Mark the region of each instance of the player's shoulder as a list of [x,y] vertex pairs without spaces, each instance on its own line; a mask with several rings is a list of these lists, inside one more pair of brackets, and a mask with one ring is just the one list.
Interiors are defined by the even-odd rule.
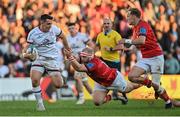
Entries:
[[95,55],[91,61],[94,63],[98,63],[102,60],[98,57],[96,56]]
[[148,27],[149,25],[149,23],[143,20],[140,20],[139,26],[142,27]]
[[86,33],[78,32],[78,36],[85,37],[87,37],[87,34]]
[[31,30],[29,30],[31,31],[27,34],[32,35],[39,32],[39,27],[36,27]]
[[61,29],[59,27],[53,24],[52,24],[51,28],[56,30],[57,29]]

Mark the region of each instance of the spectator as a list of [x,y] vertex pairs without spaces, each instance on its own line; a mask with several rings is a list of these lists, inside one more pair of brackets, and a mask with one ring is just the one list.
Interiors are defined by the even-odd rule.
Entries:
[[155,24],[156,19],[157,21],[155,14],[155,13],[152,2],[150,1],[149,0],[146,4],[146,6],[144,10],[144,17],[145,21],[149,21],[151,24],[152,25],[154,26]]
[[9,73],[9,69],[7,65],[4,65],[4,58],[2,52],[0,52],[0,78],[2,78],[7,77]]
[[179,62],[180,64],[180,49],[179,45],[176,49],[174,56]]
[[179,73],[180,67],[179,63],[178,62],[172,55],[172,53],[168,53],[167,55],[167,59],[165,61],[165,73],[168,74],[175,74]]

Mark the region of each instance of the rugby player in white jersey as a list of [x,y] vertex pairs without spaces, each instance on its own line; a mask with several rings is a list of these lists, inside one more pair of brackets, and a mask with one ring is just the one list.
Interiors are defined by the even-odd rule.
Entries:
[[[80,32],[78,32],[77,24],[75,23],[68,23],[68,29],[70,34],[67,36],[67,40],[69,44],[72,49],[73,54],[75,54],[73,55],[77,57],[79,56],[78,54],[87,46],[85,45],[91,46],[93,45],[92,41],[89,39],[88,35]],[[76,84],[76,88],[78,92],[79,97],[77,102],[75,103],[78,104],[83,104],[85,102],[83,90],[83,84],[89,93],[90,94],[92,94],[92,89],[88,83],[88,79],[86,73],[84,72],[79,72],[75,71],[74,73],[74,77]]]
[[[62,39],[63,44],[65,48],[69,49],[69,47],[66,38],[63,33],[61,29],[60,29],[56,26],[52,24],[53,20],[53,17],[47,14],[43,14],[40,18],[40,25],[37,27],[36,27],[29,32],[27,39],[28,46],[23,49],[23,57],[28,59],[33,60],[32,65],[30,72],[30,75],[32,82],[33,89],[32,90],[35,95],[35,96],[37,103],[37,110],[40,111],[44,111],[45,109],[43,102],[42,96],[41,95],[40,80],[44,72],[47,72],[49,76],[51,76],[53,84],[56,88],[59,88],[63,86],[63,80],[60,73],[60,62],[58,61],[59,55],[59,51],[56,46],[57,39],[60,38]],[[27,53],[26,49],[33,45],[36,48],[38,55],[33,53]]]

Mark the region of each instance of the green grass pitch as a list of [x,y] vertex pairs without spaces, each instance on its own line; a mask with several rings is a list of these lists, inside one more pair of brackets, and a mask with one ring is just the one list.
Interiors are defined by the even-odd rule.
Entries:
[[180,108],[166,109],[164,109],[164,102],[161,100],[151,101],[153,100],[129,100],[128,104],[126,105],[122,105],[120,101],[112,101],[108,103],[98,107],[93,105],[93,104],[92,100],[86,101],[84,105],[76,105],[75,103],[75,99],[74,101],[70,100],[59,100],[58,102],[52,103],[45,102],[46,110],[45,112],[37,112],[35,109],[35,105],[36,107],[35,101],[0,101],[0,116],[51,116],[121,116],[125,115],[130,116],[180,116]]

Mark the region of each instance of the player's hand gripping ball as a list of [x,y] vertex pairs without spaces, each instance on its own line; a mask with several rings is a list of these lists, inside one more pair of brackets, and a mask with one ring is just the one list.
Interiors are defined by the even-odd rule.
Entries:
[[26,53],[31,54],[29,58],[32,62],[33,61],[37,59],[38,57],[38,53],[37,49],[33,46],[30,46],[26,51]]

